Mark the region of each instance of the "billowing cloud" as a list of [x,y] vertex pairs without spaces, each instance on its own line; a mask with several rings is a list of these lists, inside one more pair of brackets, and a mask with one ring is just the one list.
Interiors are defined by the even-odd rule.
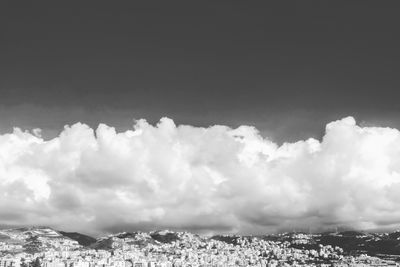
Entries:
[[0,135],[0,224],[13,225],[25,224],[48,225],[64,229],[95,233],[124,230],[143,230],[167,228],[200,231],[235,232],[257,233],[292,228],[306,228],[323,229],[335,226],[351,227],[363,229],[400,226],[400,133],[397,129],[374,127],[359,127],[351,116],[328,124],[322,140],[310,139],[293,143],[285,143],[280,146],[264,137],[254,127],[244,126],[234,129],[224,126],[214,126],[203,128],[186,125],[176,125],[171,119],[163,118],[155,127],[144,120],[137,121],[133,129],[118,133],[113,127],[102,124],[95,130],[84,124],[79,123],[65,127],[58,137],[48,140],[41,138],[38,128],[31,133],[15,129],[12,133]]

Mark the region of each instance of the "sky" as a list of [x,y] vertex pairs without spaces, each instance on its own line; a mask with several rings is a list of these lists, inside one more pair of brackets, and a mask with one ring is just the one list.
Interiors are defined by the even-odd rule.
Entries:
[[[5,1],[0,8],[0,198],[0,225],[44,224],[96,234],[124,230],[148,230],[156,228],[184,229],[198,231],[258,233],[300,227],[323,229],[339,226],[367,229],[396,228],[400,220],[396,210],[400,203],[395,196],[398,188],[398,150],[400,65],[399,5],[397,1],[189,1],[110,1],[26,2]],[[378,197],[373,200],[366,197],[372,193]]]

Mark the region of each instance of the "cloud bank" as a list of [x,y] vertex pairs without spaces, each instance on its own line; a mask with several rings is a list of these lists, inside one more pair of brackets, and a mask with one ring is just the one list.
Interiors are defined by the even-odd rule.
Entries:
[[39,129],[29,132],[24,132],[17,128],[11,133],[0,135],[0,224],[13,225],[48,225],[62,229],[80,231],[97,234],[121,230],[178,229],[197,231],[259,233],[295,228],[331,229],[335,226],[350,227],[363,229],[396,227],[400,225],[400,133],[397,129],[376,127],[359,127],[352,116],[327,124],[325,134],[321,141],[312,139],[279,145],[261,136],[255,127],[243,126],[233,129],[226,126],[213,126],[206,128],[175,124],[172,119],[162,118],[155,127],[144,120],[137,121],[132,129],[119,133],[112,127],[102,124],[95,130],[84,124],[80,123],[65,127],[58,137],[48,140],[41,138]]

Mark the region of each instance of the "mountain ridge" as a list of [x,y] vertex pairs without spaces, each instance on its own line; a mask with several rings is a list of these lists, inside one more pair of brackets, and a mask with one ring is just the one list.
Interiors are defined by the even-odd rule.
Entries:
[[243,240],[248,240],[256,238],[272,241],[289,242],[293,248],[310,249],[315,249],[322,245],[329,245],[342,248],[347,255],[358,254],[365,253],[369,255],[378,255],[382,254],[395,255],[400,255],[400,231],[396,231],[388,233],[371,233],[360,231],[346,231],[340,232],[311,234],[295,232],[290,232],[275,234],[251,236],[233,234],[223,235],[203,236],[187,232],[177,232],[166,230],[162,230],[146,232],[122,232],[108,235],[97,238],[76,232],[67,232],[44,226],[36,226],[31,227],[23,227],[0,230],[0,243],[6,244],[15,252],[22,252],[33,253],[43,251],[49,249],[56,249],[62,246],[68,247],[72,250],[81,249],[112,250],[129,246],[141,248],[148,246],[160,246],[178,241],[189,243],[194,240],[205,242],[216,240],[235,245],[239,244]]

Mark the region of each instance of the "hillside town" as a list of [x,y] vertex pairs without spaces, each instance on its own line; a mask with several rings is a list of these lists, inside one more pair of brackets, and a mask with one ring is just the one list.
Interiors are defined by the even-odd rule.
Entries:
[[290,234],[291,241],[280,238],[273,240],[263,237],[256,237],[228,235],[205,237],[185,232],[160,231],[148,233],[140,232],[115,234],[93,240],[91,245],[81,245],[79,240],[74,240],[50,228],[23,228],[19,229],[0,230],[0,267],[121,267],[165,267],[188,266],[252,266],[267,267],[290,266],[317,266],[322,267],[335,266],[339,267],[352,266],[356,267],[373,266],[396,266],[400,265],[393,259],[385,259],[364,254],[354,255],[347,255],[341,247],[335,246],[318,244],[313,248],[305,248],[312,238],[312,234]]

